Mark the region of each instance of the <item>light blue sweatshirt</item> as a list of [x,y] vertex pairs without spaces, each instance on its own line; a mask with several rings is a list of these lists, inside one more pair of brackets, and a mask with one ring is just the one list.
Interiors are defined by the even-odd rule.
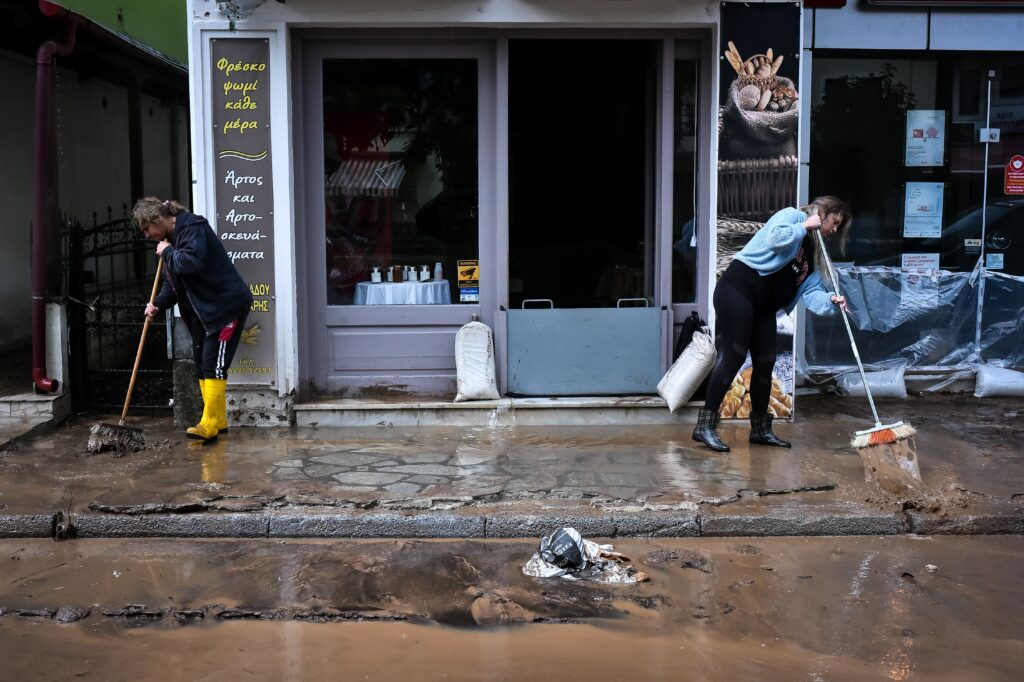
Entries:
[[[777,272],[790,263],[796,256],[804,239],[808,233],[803,224],[808,217],[804,212],[796,208],[786,208],[774,214],[735,257],[764,277]],[[815,271],[801,283],[795,297],[785,308],[787,313],[791,312],[798,301],[802,299],[807,308],[813,313],[823,316],[834,315],[837,306],[831,302],[832,291],[827,290],[819,273]]]

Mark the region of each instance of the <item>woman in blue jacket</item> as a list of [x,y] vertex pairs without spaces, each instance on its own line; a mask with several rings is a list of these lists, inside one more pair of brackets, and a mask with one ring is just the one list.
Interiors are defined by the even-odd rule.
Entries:
[[717,284],[714,295],[717,358],[709,379],[704,408],[700,409],[693,439],[718,452],[730,451],[717,432],[720,407],[726,393],[749,352],[752,360],[750,431],[750,443],[784,447],[792,446],[772,433],[772,416],[768,411],[772,376],[776,355],[776,313],[780,308],[790,312],[800,299],[816,315],[833,315],[836,305],[846,309],[845,299],[826,290],[821,274],[824,270],[814,231],[819,229],[825,238],[842,239],[850,223],[849,214],[843,201],[833,196],[817,197],[806,209],[786,208],[773,215],[732,261]]
[[174,201],[149,197],[138,200],[133,209],[133,220],[144,235],[157,242],[156,253],[163,261],[164,281],[154,301],[146,306],[145,316],[152,317],[176,304],[191,335],[197,377],[204,400],[202,421],[185,431],[189,437],[210,441],[227,429],[226,406],[227,373],[238,345],[244,323],[253,301],[249,288],[231,262],[222,243],[204,217],[190,213],[185,207]]

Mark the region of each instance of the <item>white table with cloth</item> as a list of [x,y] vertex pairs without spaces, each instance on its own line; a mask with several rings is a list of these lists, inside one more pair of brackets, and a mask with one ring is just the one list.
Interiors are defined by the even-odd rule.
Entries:
[[439,281],[388,283],[359,282],[356,286],[354,304],[359,305],[412,305],[447,304],[451,303],[449,282],[445,280]]

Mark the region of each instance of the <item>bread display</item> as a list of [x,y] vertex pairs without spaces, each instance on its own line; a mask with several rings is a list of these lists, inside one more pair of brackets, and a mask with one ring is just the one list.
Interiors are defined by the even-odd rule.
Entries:
[[[721,418],[749,418],[751,411],[750,383],[752,368],[747,368],[737,375],[725,396],[720,409]],[[786,393],[780,379],[773,374],[768,412],[776,418],[787,418],[791,416],[793,401],[791,396]]]
[[795,107],[798,96],[794,88],[778,84],[776,76],[784,60],[784,55],[775,56],[771,47],[763,54],[754,55],[744,60],[733,41],[728,41],[728,50],[723,54],[738,75],[734,85],[739,92],[737,100],[741,108],[748,111],[768,111],[778,113],[789,111]]

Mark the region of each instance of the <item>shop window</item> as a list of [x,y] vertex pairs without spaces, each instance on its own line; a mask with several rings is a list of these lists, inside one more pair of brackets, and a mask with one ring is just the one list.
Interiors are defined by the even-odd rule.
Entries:
[[1000,102],[1016,101],[1017,102],[1024,102],[1024,65],[1013,65],[1005,67],[1002,71],[998,84],[998,96]]
[[327,59],[323,66],[325,232],[327,253],[326,284],[328,305],[472,303],[478,301],[478,288],[459,288],[459,263],[472,267],[478,257],[478,163],[477,62],[471,59]]
[[[944,56],[925,59],[888,60],[883,57],[833,58],[816,54],[812,71],[809,195],[834,194],[848,200],[856,222],[844,248],[834,247],[833,257],[838,261],[867,265],[934,267],[955,271],[968,271],[976,265],[980,252],[983,197],[985,210],[985,251],[994,255],[989,266],[1015,276],[1024,274],[1024,197],[1003,194],[1003,167],[1024,141],[1024,59],[966,55]],[[1001,142],[989,146],[989,166],[985,168],[985,147],[977,138],[989,112],[993,127],[1001,128]],[[995,71],[991,112],[986,111],[987,73]],[[986,172],[988,176],[987,198],[983,187]]]
[[677,60],[675,65],[674,108],[673,235],[672,297],[675,303],[689,303],[695,301],[697,292],[698,236],[695,231],[697,207],[697,113],[698,63],[693,60]]

